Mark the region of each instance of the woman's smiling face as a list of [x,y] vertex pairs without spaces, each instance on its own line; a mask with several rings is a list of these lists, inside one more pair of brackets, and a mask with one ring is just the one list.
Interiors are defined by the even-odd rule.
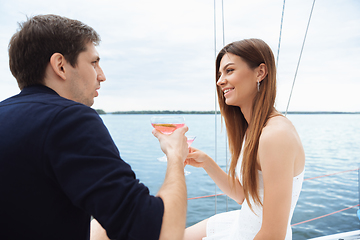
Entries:
[[251,107],[253,101],[257,93],[257,73],[256,69],[251,69],[245,61],[240,57],[234,54],[230,53],[226,53],[222,58],[220,62],[220,66],[218,70],[219,76],[220,74],[217,84],[221,89],[224,94],[225,102],[227,105],[238,106],[241,108],[245,106]]

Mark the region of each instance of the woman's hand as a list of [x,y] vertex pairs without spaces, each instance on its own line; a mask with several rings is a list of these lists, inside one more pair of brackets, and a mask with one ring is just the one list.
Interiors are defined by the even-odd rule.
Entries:
[[226,172],[222,169],[219,166],[212,158],[203,152],[195,148],[191,147],[190,146],[188,155],[185,161],[185,165],[190,165],[194,167],[202,167],[213,180],[220,189],[228,196],[240,204],[244,201],[244,193],[243,188],[238,180],[235,181],[235,185],[229,182],[229,178]]
[[204,168],[209,159],[211,159],[208,155],[201,151],[195,148],[191,147],[190,146],[188,155],[185,161],[185,165],[190,165],[194,167],[200,167]]

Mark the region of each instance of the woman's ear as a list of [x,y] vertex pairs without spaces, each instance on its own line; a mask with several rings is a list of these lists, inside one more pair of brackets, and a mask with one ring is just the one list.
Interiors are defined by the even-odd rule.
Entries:
[[65,58],[62,54],[58,53],[54,53],[51,57],[50,60],[50,64],[52,68],[56,75],[58,75],[61,79],[66,80],[66,73],[65,68],[66,62]]
[[261,63],[257,68],[257,74],[258,82],[260,82],[266,77],[268,73],[267,66],[263,63]]

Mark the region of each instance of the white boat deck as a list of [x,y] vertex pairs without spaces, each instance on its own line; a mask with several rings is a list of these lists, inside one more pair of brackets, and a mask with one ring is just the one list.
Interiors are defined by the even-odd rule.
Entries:
[[342,233],[331,235],[315,238],[309,239],[312,240],[360,240],[360,230],[355,230],[357,231],[354,231]]

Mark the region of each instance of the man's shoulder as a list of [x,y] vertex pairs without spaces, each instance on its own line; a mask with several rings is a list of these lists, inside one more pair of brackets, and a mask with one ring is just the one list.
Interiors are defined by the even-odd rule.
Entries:
[[30,105],[34,106],[39,105],[47,106],[51,108],[66,108],[72,106],[82,108],[89,108],[88,106],[62,97],[53,90],[45,86],[39,85],[35,85],[37,86],[33,86],[25,88],[18,94],[6,99],[0,103],[0,105],[4,106],[9,105]]
[[0,102],[0,113],[4,116],[16,118],[18,117],[35,116],[38,120],[43,119],[54,119],[58,117],[63,118],[81,118],[85,117],[89,118],[98,118],[97,112],[93,109],[83,104],[61,97],[54,90],[44,87],[33,87],[30,89],[25,89],[19,94]]

